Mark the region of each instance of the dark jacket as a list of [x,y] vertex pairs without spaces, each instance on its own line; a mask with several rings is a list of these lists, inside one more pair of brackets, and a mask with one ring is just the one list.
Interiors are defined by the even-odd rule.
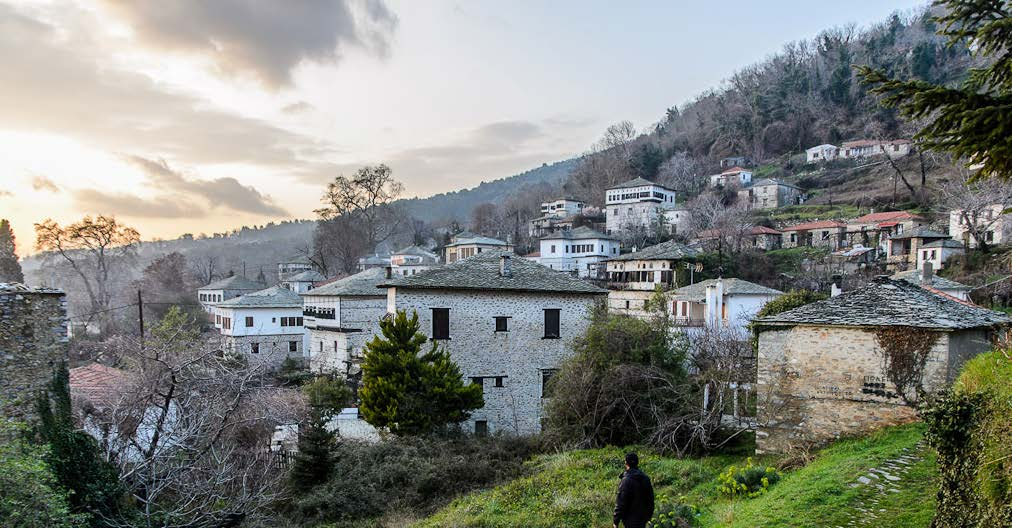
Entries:
[[621,474],[613,520],[614,524],[618,525],[621,521],[626,528],[644,528],[651,519],[654,511],[654,492],[649,477],[637,468],[632,468]]

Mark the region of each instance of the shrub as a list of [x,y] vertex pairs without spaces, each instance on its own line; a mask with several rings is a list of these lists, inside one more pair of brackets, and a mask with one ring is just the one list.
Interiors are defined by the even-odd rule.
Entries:
[[654,515],[649,524],[650,528],[691,528],[699,526],[699,517],[701,513],[700,509],[694,505],[686,503],[686,497],[680,497],[678,502],[673,502],[665,495],[661,495],[658,499]]
[[732,497],[739,497],[744,496],[750,498],[755,497],[764,493],[781,478],[781,473],[772,467],[760,467],[754,465],[751,457],[749,457],[745,466],[740,468],[733,465],[719,475],[718,480],[719,484],[718,489],[722,494]]
[[47,449],[24,441],[24,432],[5,419],[0,419],[0,518],[4,527],[15,528],[32,528],[37,527],[66,528],[87,526],[87,516],[71,514],[68,498],[69,493],[60,487],[51,469],[44,460],[48,453]]

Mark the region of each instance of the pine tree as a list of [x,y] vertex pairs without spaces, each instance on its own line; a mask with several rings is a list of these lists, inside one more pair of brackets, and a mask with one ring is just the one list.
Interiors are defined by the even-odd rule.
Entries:
[[306,491],[327,481],[334,466],[333,451],[337,444],[337,434],[327,427],[332,418],[338,415],[342,408],[353,401],[355,395],[342,380],[324,376],[320,376],[305,385],[302,390],[308,401],[310,412],[309,420],[300,430],[298,441],[298,451],[295,455],[289,477],[293,488],[298,491]]
[[15,236],[7,219],[0,219],[0,282],[24,282],[24,276],[16,254]]
[[473,410],[484,407],[481,385],[464,385],[459,368],[452,360],[446,350],[433,343],[428,353],[421,350],[428,338],[420,332],[417,312],[409,319],[404,311],[398,311],[395,317],[380,321],[382,337],[377,336],[366,345],[362,368],[363,376],[359,396],[361,400],[360,411],[367,422],[376,427],[385,427],[397,435],[425,434],[465,420]]
[[70,493],[70,504],[73,512],[90,514],[92,527],[107,526],[106,520],[117,518],[120,514],[124,490],[118,479],[118,471],[113,465],[103,459],[97,441],[85,432],[77,429],[74,424],[69,387],[69,371],[65,363],[61,363],[54,374],[47,391],[40,394],[36,403],[39,420],[36,430],[37,437],[50,446],[44,460],[51,467],[59,485]]
[[946,153],[980,167],[979,176],[1012,179],[1012,33],[1009,22],[1012,18],[1012,3],[1002,0],[939,0],[934,3],[945,8],[944,14],[934,19],[940,26],[938,34],[947,37],[949,45],[969,46],[988,66],[971,69],[967,80],[959,87],[950,87],[921,80],[901,80],[889,77],[885,71],[865,66],[858,67],[858,73],[865,85],[870,86],[872,92],[883,96],[882,105],[899,108],[902,114],[913,119],[932,119],[915,137],[927,149]]

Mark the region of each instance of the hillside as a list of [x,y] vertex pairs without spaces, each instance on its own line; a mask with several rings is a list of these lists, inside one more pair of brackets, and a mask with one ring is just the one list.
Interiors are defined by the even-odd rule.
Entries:
[[[744,465],[744,456],[722,456],[683,460],[660,457],[641,451],[642,468],[652,477],[661,504],[674,501],[697,506],[699,527],[740,527],[775,526],[822,527],[829,526],[928,527],[934,512],[935,464],[933,452],[922,444],[923,425],[914,424],[885,429],[860,439],[843,440],[815,454],[815,458],[804,467],[786,471],[784,477],[766,493],[755,498],[730,500],[717,493],[717,475],[730,464]],[[615,490],[624,450],[612,448],[567,452],[539,457],[530,462],[531,475],[494,489],[465,496],[429,518],[414,524],[415,528],[512,527],[552,527],[565,526],[610,527]],[[756,463],[775,464],[783,460],[776,457],[761,457]]]

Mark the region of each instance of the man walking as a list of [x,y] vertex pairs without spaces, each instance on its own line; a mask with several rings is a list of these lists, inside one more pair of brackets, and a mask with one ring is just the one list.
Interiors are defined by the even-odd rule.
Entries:
[[613,519],[613,523],[615,528],[621,523],[626,528],[645,528],[652,517],[654,508],[654,492],[649,477],[638,469],[639,460],[637,453],[628,453],[625,457],[625,470],[620,477],[620,480]]

